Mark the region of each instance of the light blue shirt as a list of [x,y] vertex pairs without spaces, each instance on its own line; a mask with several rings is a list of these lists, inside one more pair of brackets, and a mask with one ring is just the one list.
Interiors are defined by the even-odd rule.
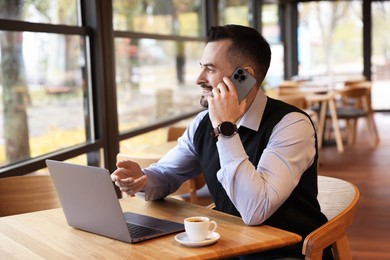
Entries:
[[[239,212],[244,222],[248,225],[257,225],[262,223],[276,211],[286,200],[297,185],[304,171],[313,163],[315,155],[315,131],[309,119],[301,113],[294,112],[288,114],[274,127],[268,143],[257,165],[253,165],[249,160],[238,134],[218,141],[217,146],[221,167],[217,174],[217,178],[224,188],[227,194]],[[156,164],[151,165],[143,171],[149,178],[144,190],[146,200],[162,199],[176,190],[184,181],[194,177],[201,171],[194,145],[193,140],[197,127],[208,111],[203,111],[192,121],[183,135],[178,140],[178,145],[171,150]],[[259,89],[255,99],[247,111],[237,123],[238,128],[244,126],[255,131],[259,129],[260,124],[267,100],[267,96]]]

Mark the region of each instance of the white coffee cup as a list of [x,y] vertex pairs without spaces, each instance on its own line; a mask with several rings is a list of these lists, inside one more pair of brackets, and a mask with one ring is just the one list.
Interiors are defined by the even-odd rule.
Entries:
[[188,237],[190,241],[198,242],[206,239],[206,237],[215,231],[217,227],[217,223],[214,221],[210,221],[210,219],[206,217],[198,216],[194,216],[196,217],[190,217],[185,219],[184,222],[185,230]]

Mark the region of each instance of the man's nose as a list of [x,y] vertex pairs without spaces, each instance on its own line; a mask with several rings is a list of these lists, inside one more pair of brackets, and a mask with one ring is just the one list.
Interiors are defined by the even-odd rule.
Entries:
[[196,84],[200,85],[201,84],[206,82],[207,81],[205,77],[204,76],[204,71],[201,71],[198,76],[196,80]]

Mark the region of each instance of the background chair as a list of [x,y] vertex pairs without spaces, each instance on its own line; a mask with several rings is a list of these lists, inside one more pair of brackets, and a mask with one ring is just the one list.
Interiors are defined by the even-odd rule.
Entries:
[[321,207],[321,211],[326,215],[329,221],[311,233],[305,238],[302,251],[302,254],[305,255],[305,259],[309,259],[313,260],[322,259],[323,250],[331,245],[335,259],[351,259],[349,244],[346,232],[347,228],[352,224],[354,217],[359,196],[359,191],[355,185],[343,180],[331,177],[319,176],[318,179],[318,199]]
[[[368,107],[372,109],[371,98],[371,93],[372,85],[371,81],[363,80],[359,80],[361,81],[356,80],[356,81],[345,82],[345,84],[344,89],[359,88],[367,88],[370,90],[368,100]],[[345,98],[341,100],[345,103],[348,103],[354,105],[353,100],[346,100]]]
[[360,77],[349,78],[344,81],[345,88],[346,87],[350,86],[364,82],[368,81],[367,80],[365,76],[358,76]]
[[300,88],[300,83],[296,81],[291,81],[285,80],[280,83],[278,87],[279,95],[289,94],[293,94],[300,93],[299,86]]
[[[368,82],[363,82],[346,88],[339,92],[341,96],[341,103],[336,108],[336,112],[338,119],[342,119],[346,120],[346,128],[348,135],[348,144],[354,144],[356,137],[357,123],[359,118],[364,118],[366,122],[367,127],[370,138],[371,146],[376,146],[379,142],[379,136],[375,121],[373,115],[373,110],[371,106],[371,86],[366,84]],[[327,118],[330,117],[330,113],[327,113]]]
[[0,178],[0,216],[4,216],[24,213],[49,209],[61,207],[50,176],[32,175],[30,176],[20,176]]
[[297,93],[293,94],[279,94],[278,100],[279,99],[287,103],[297,107],[303,110],[307,109],[308,108],[308,104],[306,100],[305,95],[302,93]]
[[182,136],[186,129],[186,127],[178,126],[170,126],[169,128],[168,126],[167,136],[167,140],[168,142],[173,141],[177,141],[177,139],[181,136]]

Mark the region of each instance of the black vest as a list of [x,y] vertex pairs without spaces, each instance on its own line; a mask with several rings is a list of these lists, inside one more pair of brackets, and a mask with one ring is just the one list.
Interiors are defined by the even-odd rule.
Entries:
[[[326,217],[321,213],[319,204],[316,198],[318,193],[317,186],[317,165],[318,157],[317,140],[316,142],[316,153],[314,162],[303,174],[300,181],[290,196],[272,216],[267,219],[264,223],[265,224],[293,232],[299,234],[304,238],[312,231],[327,221]],[[220,168],[220,163],[216,144],[217,140],[210,135],[212,127],[208,114],[202,119],[194,137],[194,142],[202,169],[211,195],[217,210],[234,215],[241,216],[233,204],[215,175]],[[299,109],[278,100],[268,98],[264,113],[258,131],[254,131],[245,127],[241,126],[238,132],[249,159],[256,167],[263,151],[266,147],[274,127],[285,115],[291,112],[299,112],[309,116]],[[245,187],[241,187],[243,192],[245,192]]]

